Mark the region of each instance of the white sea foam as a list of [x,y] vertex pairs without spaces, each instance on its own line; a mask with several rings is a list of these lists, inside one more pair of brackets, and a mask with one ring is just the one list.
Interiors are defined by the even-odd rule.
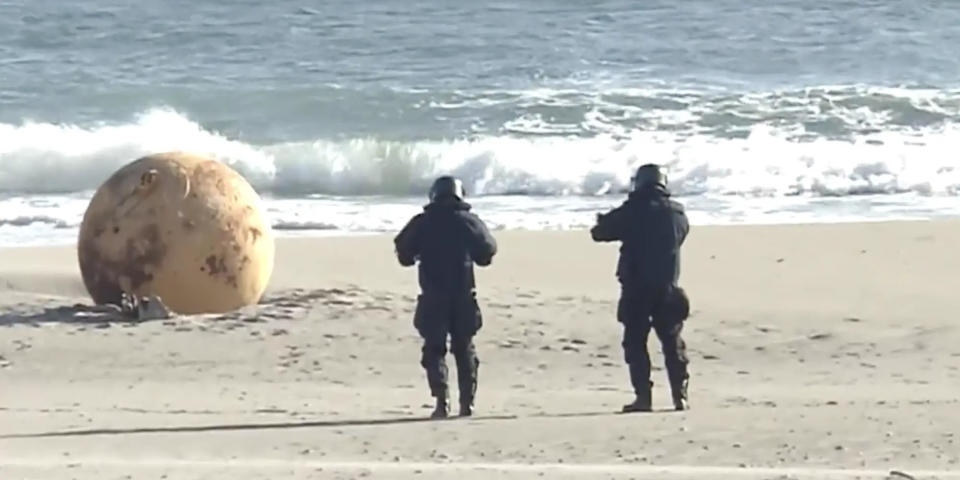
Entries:
[[[446,140],[387,141],[379,138],[327,139],[256,145],[212,131],[177,111],[162,108],[145,111],[128,123],[77,126],[26,121],[0,126],[0,244],[72,240],[91,192],[115,169],[137,157],[158,151],[183,150],[209,154],[241,171],[266,198],[273,226],[285,233],[394,231],[421,206],[425,189],[436,175],[453,172],[464,180],[471,199],[495,228],[549,229],[582,227],[592,223],[594,212],[615,205],[637,165],[649,162],[664,165],[672,189],[688,206],[694,221],[702,223],[765,223],[922,218],[960,213],[955,200],[960,188],[960,97],[957,92],[843,87],[821,87],[792,92],[762,92],[737,95],[627,89],[598,92],[539,89],[450,99],[442,108],[476,108],[523,102],[546,106],[542,111],[527,110],[502,124],[500,131]],[[550,112],[557,104],[580,113],[579,120],[567,110],[557,119]]]
[[[322,140],[269,145],[253,145],[221,136],[171,110],[150,110],[130,124],[80,128],[75,126],[38,123],[0,124],[0,191],[27,193],[77,192],[95,189],[113,170],[134,158],[152,152],[181,149],[214,155],[239,170],[261,191],[281,195],[316,193],[336,195],[419,194],[436,174],[451,172],[462,176],[472,194],[595,195],[625,188],[632,170],[645,161],[666,165],[675,191],[679,193],[753,196],[808,195],[833,196],[914,192],[926,195],[955,195],[960,188],[960,125],[948,124],[913,130],[883,130],[842,139],[796,136],[796,132],[763,124],[754,125],[744,137],[727,137],[653,130],[592,135],[502,136],[451,140],[402,142],[363,138],[341,141]],[[547,127],[539,120],[528,126],[542,132]]]

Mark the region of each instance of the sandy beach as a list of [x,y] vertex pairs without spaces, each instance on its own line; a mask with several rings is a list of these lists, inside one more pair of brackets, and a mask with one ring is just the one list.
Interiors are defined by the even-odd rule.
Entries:
[[957,324],[960,221],[922,221],[832,225],[693,227],[683,255],[681,283],[690,293],[693,311],[684,331],[691,355],[691,411],[673,413],[657,340],[651,337],[657,413],[625,415],[616,413],[631,397],[614,311],[618,290],[615,278],[616,244],[594,245],[586,232],[495,232],[501,248],[491,267],[477,270],[484,326],[477,338],[480,385],[474,418],[426,421],[432,405],[419,361],[419,340],[411,325],[417,270],[401,268],[394,260],[390,235],[279,240],[277,265],[268,294],[258,306],[227,314],[133,323],[117,321],[75,305],[90,305],[80,281],[73,247],[0,249],[0,479],[226,478],[448,478],[454,473],[462,478],[886,478],[891,470],[919,478],[960,478],[960,329]]

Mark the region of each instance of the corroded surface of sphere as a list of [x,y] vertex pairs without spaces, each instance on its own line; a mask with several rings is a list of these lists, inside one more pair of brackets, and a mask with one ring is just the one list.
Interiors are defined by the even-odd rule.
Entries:
[[263,214],[259,196],[246,180],[231,168],[211,158],[184,153],[174,152],[152,155],[135,160],[118,170],[96,191],[84,215],[78,239],[78,260],[85,287],[97,304],[119,304],[123,291],[138,296],[156,295],[174,312],[183,314],[220,313],[257,303],[266,288],[274,266],[275,245],[270,226]]

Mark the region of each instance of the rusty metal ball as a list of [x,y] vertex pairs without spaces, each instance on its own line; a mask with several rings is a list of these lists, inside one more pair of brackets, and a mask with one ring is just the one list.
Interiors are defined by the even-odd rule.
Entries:
[[242,176],[228,166],[212,158],[180,152],[169,152],[142,157],[120,168],[99,187],[85,211],[78,238],[78,261],[85,287],[96,304],[120,304],[122,292],[137,296],[157,295],[171,311],[182,314],[222,313],[258,302],[266,288],[274,267],[275,245],[271,228],[262,211],[258,194]]

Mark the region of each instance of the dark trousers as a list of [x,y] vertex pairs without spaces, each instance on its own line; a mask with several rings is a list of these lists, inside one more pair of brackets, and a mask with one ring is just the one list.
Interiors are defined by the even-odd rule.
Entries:
[[683,290],[676,286],[656,287],[623,287],[618,306],[618,321],[623,324],[624,332],[622,345],[624,350],[625,360],[629,367],[632,385],[637,395],[648,396],[653,383],[650,379],[651,362],[647,347],[648,338],[651,328],[655,331],[661,343],[668,376],[672,390],[677,395],[682,385],[689,377],[687,367],[689,362],[686,353],[686,346],[681,334],[684,322],[689,314],[689,303]]
[[425,369],[428,383],[432,396],[445,399],[448,395],[446,355],[448,335],[450,339],[450,348],[456,361],[461,405],[472,405],[476,392],[477,386],[479,362],[472,339],[482,326],[482,317],[474,292],[440,293],[430,293],[419,295],[414,320],[414,325],[423,340],[421,366]]

